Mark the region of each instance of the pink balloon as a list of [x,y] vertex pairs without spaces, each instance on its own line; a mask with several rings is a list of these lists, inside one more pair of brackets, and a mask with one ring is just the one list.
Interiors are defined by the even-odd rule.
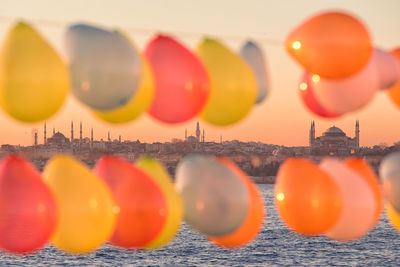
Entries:
[[200,60],[189,50],[175,40],[167,36],[157,35],[147,46],[144,53],[151,66],[154,74],[155,82],[155,94],[154,99],[149,111],[149,114],[158,120],[169,123],[177,123],[189,120],[198,114],[205,105],[209,95],[209,79],[205,68]]
[[301,98],[304,104],[308,109],[310,111],[316,115],[326,118],[336,118],[341,116],[341,114],[334,113],[329,111],[324,107],[315,99],[315,95],[313,91],[315,90],[312,86],[311,77],[309,73],[305,72],[298,87]]
[[319,103],[331,112],[342,114],[347,112],[356,111],[369,103],[373,98],[379,87],[379,79],[377,70],[373,60],[370,60],[366,67],[351,77],[337,80],[324,79],[322,78],[313,80],[312,82],[316,99]]
[[321,162],[320,167],[321,169],[331,176],[338,185],[342,193],[343,201],[342,211],[337,222],[326,234],[326,236],[332,239],[342,241],[351,241],[362,237],[372,228],[375,222],[375,214],[377,202],[375,202],[374,193],[372,189],[366,181],[356,172],[338,160],[332,159],[326,159]]
[[50,190],[43,181],[40,174],[31,163],[16,155],[10,155],[3,159],[0,165],[0,249],[14,253],[28,253],[33,252],[43,247],[49,240],[55,229],[58,217],[58,212],[55,199]]
[[379,89],[387,89],[395,85],[400,78],[400,65],[398,61],[395,56],[391,53],[383,50],[379,48],[375,48],[373,56],[373,59],[378,71],[379,79]]

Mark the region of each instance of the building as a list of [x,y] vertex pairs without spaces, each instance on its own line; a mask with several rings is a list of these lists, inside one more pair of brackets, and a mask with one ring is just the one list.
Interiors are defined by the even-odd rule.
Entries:
[[196,143],[201,142],[205,142],[205,131],[203,127],[203,133],[201,137],[200,125],[199,122],[197,122],[196,127],[196,136],[190,135],[192,136],[187,136],[187,129],[185,129],[185,142]]
[[310,153],[316,155],[332,155],[343,156],[357,153],[359,150],[359,122],[357,119],[355,126],[355,136],[352,138],[347,136],[339,127],[333,126],[328,129],[319,137],[315,137],[315,122],[312,120],[309,135],[309,141]]

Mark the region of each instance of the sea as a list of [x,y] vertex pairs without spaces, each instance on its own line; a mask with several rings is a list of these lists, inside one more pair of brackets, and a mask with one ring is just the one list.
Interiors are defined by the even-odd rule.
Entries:
[[195,232],[188,225],[183,224],[179,233],[173,241],[161,249],[149,251],[129,250],[122,250],[106,244],[92,253],[83,255],[73,255],[62,253],[50,245],[35,254],[23,256],[18,256],[2,253],[0,255],[0,266],[186,266],[300,266],[400,266],[400,234],[390,224],[384,214],[376,227],[366,236],[354,242],[344,243],[333,241],[325,237],[305,237],[297,235],[289,230],[280,220],[275,209],[273,199],[274,185],[258,185],[266,202],[267,215],[265,219],[265,224],[262,231],[256,239],[248,245],[239,249],[223,249],[212,244],[203,236]]

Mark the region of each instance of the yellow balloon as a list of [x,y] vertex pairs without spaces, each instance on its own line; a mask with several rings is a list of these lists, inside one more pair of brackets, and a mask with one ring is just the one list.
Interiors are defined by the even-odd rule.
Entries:
[[[110,111],[103,111],[93,110],[95,115],[100,118],[108,122],[113,123],[125,123],[133,120],[138,117],[147,110],[150,106],[152,102],[154,95],[154,80],[152,71],[150,66],[147,60],[141,55],[142,75],[141,80],[138,88],[136,93],[127,104],[121,107],[114,109]],[[127,39],[132,45],[136,49],[133,43],[128,36],[122,32],[118,31],[116,32],[121,35]]]
[[388,203],[387,202],[386,207],[387,216],[389,220],[393,226],[393,227],[399,231],[400,231],[400,214],[398,214],[394,208]]
[[26,122],[35,122],[43,120],[53,115],[62,105],[67,95],[69,88],[69,74],[66,66],[60,57],[56,52],[32,27],[25,23],[20,22],[12,27],[5,39],[0,55],[0,104],[4,111],[16,119]]
[[46,165],[43,175],[44,179],[54,193],[59,209],[59,223],[52,237],[52,243],[58,248],[66,252],[79,253],[90,252],[98,247],[110,238],[113,232],[115,223],[115,214],[118,210],[114,203],[111,193],[105,183],[98,178],[91,170],[70,156],[59,155],[52,158]]
[[244,60],[217,41],[209,39],[205,39],[197,46],[197,54],[204,63],[209,73],[211,87],[210,96],[208,101],[200,116],[206,121],[215,125],[229,125],[237,122],[247,115],[255,103],[257,94],[257,84],[255,76],[251,69]]
[[150,157],[145,157],[136,161],[136,165],[152,177],[159,186],[164,194],[167,201],[167,208],[168,210],[165,224],[159,235],[153,240],[144,247],[148,249],[158,248],[164,245],[168,242],[174,237],[178,230],[182,220],[183,216],[183,206],[181,196],[177,192],[175,188],[169,175],[161,163],[154,159]]

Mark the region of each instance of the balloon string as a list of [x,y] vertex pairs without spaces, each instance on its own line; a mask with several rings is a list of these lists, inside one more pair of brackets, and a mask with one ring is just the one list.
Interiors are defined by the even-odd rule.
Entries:
[[[71,23],[52,20],[38,19],[31,19],[30,22],[44,26],[49,27],[65,27]],[[214,36],[210,34],[200,33],[181,31],[173,31],[172,34],[177,35],[183,37],[197,39],[203,36]],[[133,33],[147,35],[153,34],[156,32],[164,32],[151,29],[132,27],[127,27],[122,27],[127,31]],[[257,42],[270,45],[279,46],[283,45],[284,42],[280,40],[268,38],[255,38]],[[232,35],[218,35],[218,38],[234,41],[241,41],[249,39],[251,40],[254,38],[248,37]],[[0,23],[9,23],[13,21],[24,20],[19,18],[6,16],[0,16]]]

